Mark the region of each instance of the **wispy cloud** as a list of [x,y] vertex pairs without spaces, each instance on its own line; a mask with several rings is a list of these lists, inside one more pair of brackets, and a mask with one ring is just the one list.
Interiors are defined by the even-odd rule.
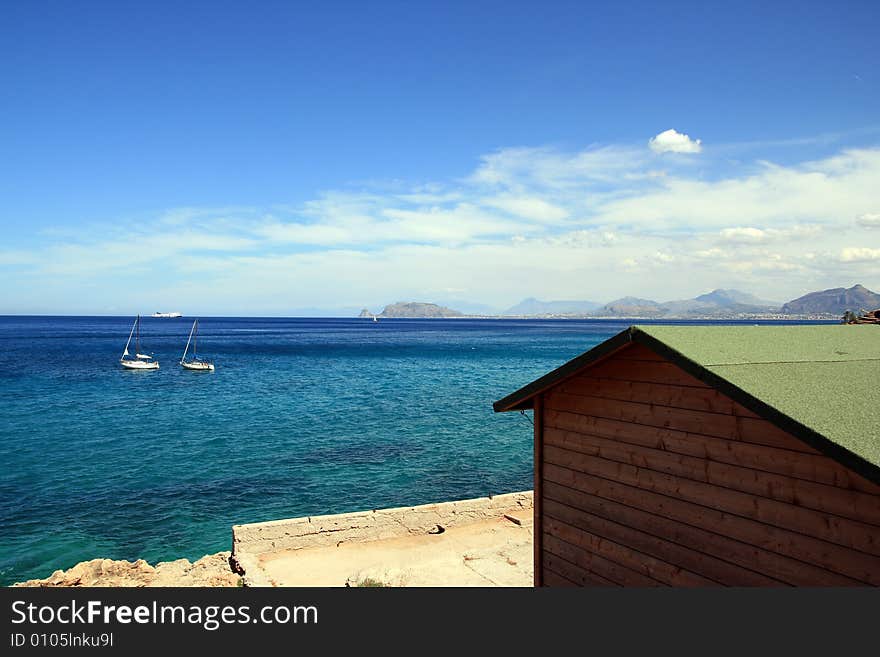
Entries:
[[876,228],[880,228],[880,213],[865,213],[857,218],[856,222],[860,227],[873,229]]
[[506,148],[483,156],[468,177],[417,184],[370,185],[358,190],[328,190],[305,202],[273,207],[176,208],[147,220],[37,235],[41,247],[8,244],[0,254],[0,267],[9,281],[0,312],[51,287],[52,299],[81,297],[85,288],[108,299],[127,298],[135,281],[150,280],[138,296],[149,307],[184,306],[194,297],[227,312],[281,312],[295,305],[352,305],[407,298],[427,299],[454,289],[459,297],[505,305],[525,296],[606,299],[632,293],[664,299],[686,297],[713,287],[739,286],[782,299],[818,286],[859,282],[880,287],[877,266],[880,250],[862,242],[880,225],[876,202],[876,182],[880,177],[880,148],[843,149],[827,157],[785,165],[755,159],[728,169],[709,149],[696,158],[668,155],[699,152],[701,144],[684,133],[666,131],[644,145],[596,145],[574,151],[553,147]]
[[841,250],[840,259],[844,262],[869,262],[880,261],[880,248],[856,247],[847,247]]
[[732,244],[765,244],[769,242],[785,240],[786,241],[812,239],[818,237],[824,228],[817,225],[793,225],[793,226],[779,229],[771,228],[762,229],[751,227],[737,227],[721,229],[719,236],[721,242]]
[[584,186],[596,186],[644,177],[651,174],[643,168],[651,157],[651,153],[642,148],[627,146],[598,146],[571,153],[548,147],[538,148],[507,148],[482,157],[481,164],[468,180],[478,186],[496,187],[513,190],[534,189],[550,192]]
[[844,151],[832,157],[791,166],[784,166],[766,162],[756,162],[745,175],[711,180],[705,180],[685,175],[670,175],[659,180],[656,189],[636,192],[603,205],[597,212],[597,219],[615,223],[633,222],[662,227],[686,227],[696,230],[714,225],[747,225],[762,228],[796,222],[841,223],[844,218],[860,214],[875,204],[875,182],[880,174],[880,149],[860,149]]
[[537,197],[521,196],[499,196],[482,199],[482,203],[490,207],[496,208],[519,218],[544,223],[554,223],[561,222],[570,215],[564,208]]

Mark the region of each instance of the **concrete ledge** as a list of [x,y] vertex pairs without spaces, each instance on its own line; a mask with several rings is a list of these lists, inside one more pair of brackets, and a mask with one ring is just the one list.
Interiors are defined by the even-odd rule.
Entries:
[[258,556],[278,551],[333,546],[351,542],[366,542],[419,534],[437,533],[439,527],[444,529],[495,517],[501,517],[506,513],[521,513],[534,507],[532,490],[466,500],[350,513],[296,518],[232,526],[233,542],[232,559],[244,577],[246,585],[254,586],[269,585],[259,576]]

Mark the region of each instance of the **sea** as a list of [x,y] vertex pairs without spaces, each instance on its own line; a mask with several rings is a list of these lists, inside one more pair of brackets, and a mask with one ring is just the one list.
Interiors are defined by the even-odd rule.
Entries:
[[532,488],[532,426],[529,414],[493,412],[491,403],[628,327],[627,321],[476,319],[340,319],[202,317],[199,323],[199,355],[216,362],[215,372],[188,371],[178,365],[193,320],[141,318],[141,349],[161,363],[158,371],[129,371],[118,364],[132,325],[133,317],[0,316],[0,585],[44,576],[92,558],[160,560],[191,559],[230,548],[232,524],[455,500]]

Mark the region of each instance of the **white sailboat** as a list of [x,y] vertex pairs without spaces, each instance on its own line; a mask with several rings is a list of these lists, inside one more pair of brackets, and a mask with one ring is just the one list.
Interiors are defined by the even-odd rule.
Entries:
[[[133,325],[125,348],[120,360],[121,365],[125,368],[136,370],[150,370],[159,369],[159,363],[153,360],[152,356],[140,353],[139,334],[139,327],[140,315],[137,315],[136,319]],[[135,357],[132,359],[129,349],[130,344],[133,336],[135,336]]]
[[[185,350],[180,361],[180,365],[189,370],[202,371],[214,371],[215,367],[212,362],[204,360],[198,358],[197,351],[198,318],[196,319],[193,324]],[[191,341],[193,345],[193,356],[188,362],[186,359]]]

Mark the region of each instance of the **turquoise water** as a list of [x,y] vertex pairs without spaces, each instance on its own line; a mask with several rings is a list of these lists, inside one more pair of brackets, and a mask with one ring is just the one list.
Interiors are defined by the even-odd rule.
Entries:
[[626,327],[618,322],[491,320],[405,320],[201,318],[199,353],[216,361],[215,373],[185,371],[177,365],[191,322],[186,319],[142,319],[142,350],[154,353],[162,368],[157,371],[126,371],[117,363],[133,320],[126,317],[0,317],[0,584],[47,575],[89,558],[166,560],[230,549],[232,524],[465,498],[531,488],[531,423],[518,414],[494,414],[490,403]]

